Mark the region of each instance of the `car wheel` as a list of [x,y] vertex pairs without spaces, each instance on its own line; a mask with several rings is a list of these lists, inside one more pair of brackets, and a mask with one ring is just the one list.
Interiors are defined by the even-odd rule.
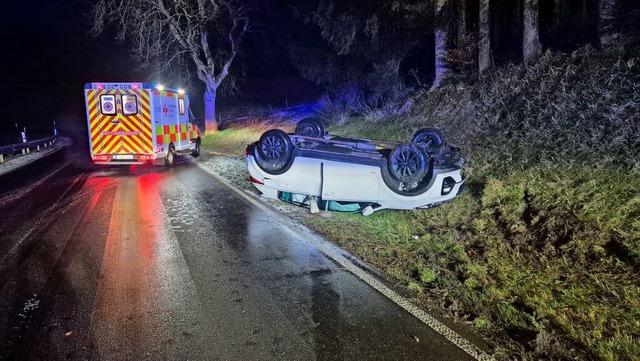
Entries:
[[170,145],[166,156],[165,159],[165,166],[170,167],[171,167],[174,165],[175,161],[175,155],[173,145]]
[[309,119],[304,119],[298,122],[294,134],[309,137],[319,138],[324,136],[325,132],[324,128],[322,124],[319,120],[312,118],[307,118]]
[[199,137],[196,141],[194,149],[191,154],[194,158],[198,157],[200,154],[200,139]]
[[[424,170],[416,173],[416,177],[398,177],[392,174],[391,157],[389,153],[384,164],[381,164],[381,176],[384,183],[390,190],[399,195],[409,197],[419,196],[429,190],[433,184],[433,159],[424,152],[426,151],[414,145],[413,146],[425,155],[425,161]],[[407,182],[399,179],[397,178],[402,178],[409,181]],[[425,174],[421,177],[419,178],[419,174]],[[418,178],[416,181],[412,179]]]
[[294,146],[290,138],[284,131],[277,129],[273,129],[264,133],[260,138],[254,151],[256,162],[261,169],[267,173],[274,175],[281,174],[287,171],[293,162],[293,156]]
[[391,152],[388,159],[388,166],[390,174],[396,179],[406,184],[410,184],[415,183],[423,178],[428,173],[428,157],[417,145],[410,143],[403,143],[395,147]]
[[430,128],[424,128],[417,131],[414,135],[411,142],[425,149],[437,149],[443,146],[445,142],[443,136],[438,130]]

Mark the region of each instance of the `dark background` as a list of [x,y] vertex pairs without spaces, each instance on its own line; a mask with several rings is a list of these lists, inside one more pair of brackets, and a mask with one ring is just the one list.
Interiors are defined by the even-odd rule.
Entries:
[[126,45],[116,43],[109,37],[92,38],[89,34],[89,21],[85,15],[90,6],[86,1],[74,0],[53,1],[39,0],[5,0],[0,16],[2,39],[0,58],[2,69],[0,76],[0,92],[4,99],[0,108],[0,129],[8,133],[17,122],[19,127],[27,127],[28,134],[33,137],[36,133],[53,132],[53,121],[57,119],[60,126],[71,126],[63,120],[84,114],[83,95],[83,83],[94,81],[123,81],[147,78],[127,55]]

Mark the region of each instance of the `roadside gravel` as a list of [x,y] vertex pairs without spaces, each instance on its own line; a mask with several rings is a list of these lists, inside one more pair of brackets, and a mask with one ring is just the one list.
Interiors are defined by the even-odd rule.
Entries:
[[[217,153],[210,151],[205,151],[198,161],[204,167],[208,170],[219,175],[224,178],[235,186],[256,198],[260,199],[279,211],[290,216],[295,219],[299,220],[310,216],[309,210],[305,208],[296,206],[283,202],[263,197],[260,193],[248,180],[249,175],[247,170],[246,159],[244,156],[236,156]],[[324,216],[330,216],[330,212],[322,212]]]

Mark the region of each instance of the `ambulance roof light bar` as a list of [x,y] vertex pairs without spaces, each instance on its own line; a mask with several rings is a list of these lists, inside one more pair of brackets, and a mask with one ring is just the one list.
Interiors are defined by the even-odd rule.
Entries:
[[187,92],[182,88],[175,89],[167,88],[163,85],[164,84],[159,83],[155,85],[155,89],[159,91],[164,91],[177,93],[181,95],[183,95]]
[[113,82],[94,82],[92,83],[85,83],[84,89],[88,90],[92,90],[91,89],[100,91],[105,90],[132,90],[153,89],[153,86],[149,84],[136,82],[125,82],[121,83]]
[[114,90],[132,90],[155,89],[159,91],[164,91],[178,93],[182,95],[186,94],[186,92],[183,88],[173,89],[166,88],[163,84],[158,83],[153,85],[145,83],[129,82],[118,83],[108,82],[95,82],[93,83],[86,83],[83,89],[90,90],[96,90],[100,91],[107,90],[111,91]]

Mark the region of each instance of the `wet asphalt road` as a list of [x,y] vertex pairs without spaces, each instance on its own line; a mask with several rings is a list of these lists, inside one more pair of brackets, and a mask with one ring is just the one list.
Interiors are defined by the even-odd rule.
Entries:
[[467,360],[471,357],[337,264],[265,212],[237,195],[185,157],[176,167],[90,167],[71,157],[39,163],[39,174],[19,173],[19,179],[40,179],[35,184],[1,178],[0,201],[0,360],[367,360]]

